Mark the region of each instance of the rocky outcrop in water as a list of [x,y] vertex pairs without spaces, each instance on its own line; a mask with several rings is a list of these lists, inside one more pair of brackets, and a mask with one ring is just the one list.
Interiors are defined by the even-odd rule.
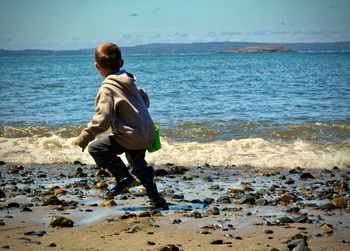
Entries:
[[248,47],[236,49],[232,49],[223,51],[223,53],[228,54],[248,53],[264,53],[283,52],[295,52],[297,51],[288,48],[276,45],[272,46],[264,46]]

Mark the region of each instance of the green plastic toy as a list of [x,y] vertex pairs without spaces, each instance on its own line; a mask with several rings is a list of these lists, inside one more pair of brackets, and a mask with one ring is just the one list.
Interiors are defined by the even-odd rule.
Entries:
[[149,153],[155,152],[161,149],[160,132],[159,127],[157,123],[154,123],[155,131],[156,133],[154,142],[152,146],[147,149]]

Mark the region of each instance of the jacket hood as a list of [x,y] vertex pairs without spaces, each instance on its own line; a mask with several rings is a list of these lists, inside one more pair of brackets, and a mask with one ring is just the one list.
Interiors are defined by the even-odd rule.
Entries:
[[134,82],[135,80],[136,82],[136,77],[130,73],[123,70],[113,74],[112,74],[106,77],[102,84],[110,84],[119,88],[121,88],[127,93],[130,95],[134,96],[136,95],[138,90]]

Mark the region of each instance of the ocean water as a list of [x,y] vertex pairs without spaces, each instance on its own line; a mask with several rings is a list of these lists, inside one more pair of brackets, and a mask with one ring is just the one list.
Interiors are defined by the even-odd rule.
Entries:
[[[144,88],[149,94],[151,101],[150,111],[153,118],[161,127],[162,149],[155,153],[147,154],[147,159],[150,164],[174,163],[180,165],[198,166],[207,164],[217,166],[227,166],[244,165],[263,168],[286,167],[322,168],[341,167],[350,167],[350,53],[274,53],[270,54],[203,55],[125,55],[125,69],[136,76],[138,86]],[[102,80],[94,66],[94,58],[87,56],[61,56],[50,57],[0,58],[0,86],[1,94],[0,105],[0,160],[15,163],[70,163],[76,159],[92,165],[93,159],[86,153],[71,145],[74,139],[94,115],[94,99]]]

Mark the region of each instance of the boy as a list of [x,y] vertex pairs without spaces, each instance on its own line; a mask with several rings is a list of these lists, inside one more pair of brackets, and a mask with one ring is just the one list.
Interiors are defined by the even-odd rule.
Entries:
[[117,183],[113,188],[108,191],[108,195],[113,197],[119,194],[126,188],[131,186],[135,179],[118,155],[125,153],[126,157],[134,175],[138,178],[146,189],[149,198],[153,207],[166,209],[167,205],[165,200],[158,192],[157,187],[154,181],[154,172],[153,168],[147,166],[145,159],[145,150],[152,145],[155,137],[155,133],[154,124],[148,111],[149,102],[148,95],[142,90],[138,90],[135,84],[135,77],[131,74],[121,69],[124,62],[122,58],[120,47],[112,43],[104,43],[97,47],[95,54],[95,65],[101,75],[105,78],[96,96],[96,113],[85,129],[81,133],[74,143],[82,148],[83,152],[89,142],[94,140],[97,135],[111,128],[113,134],[103,139],[92,142],[89,146],[88,150],[98,166],[108,170],[115,178]]

